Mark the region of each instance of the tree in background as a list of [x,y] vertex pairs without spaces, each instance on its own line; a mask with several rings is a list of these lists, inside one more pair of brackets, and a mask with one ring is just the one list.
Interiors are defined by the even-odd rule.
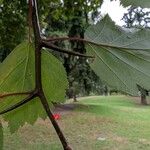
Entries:
[[[129,28],[150,28],[150,9],[143,8],[139,7],[135,7],[131,6],[128,10],[128,12],[124,14],[123,19],[122,19],[125,23],[124,27]],[[142,86],[138,85],[137,86],[140,92],[141,100],[141,104],[145,105],[149,104],[148,103],[146,99],[146,97],[148,94],[149,90],[142,88]]]
[[[64,3],[59,2],[55,2],[50,9],[48,14],[45,19],[48,23],[46,27],[45,28],[45,33],[46,35],[50,35],[54,34],[54,36],[58,37],[62,35],[65,35],[71,38],[72,37],[80,38],[84,39],[84,36],[85,28],[89,26],[89,21],[88,14],[91,10],[94,13],[97,9],[100,3],[97,1],[89,1],[90,5],[86,2],[82,0],[78,1],[70,1],[66,0],[62,2]],[[86,58],[81,58],[75,57],[68,55],[61,55],[57,53],[56,55],[59,55],[59,58],[63,61],[67,74],[69,82],[69,88],[67,92],[68,97],[71,98],[73,97],[74,101],[76,101],[76,95],[80,95],[81,96],[85,95],[89,95],[92,90],[94,94],[99,93],[101,93],[96,91],[101,91],[102,87],[98,85],[102,85],[101,81],[99,79],[93,71],[92,71]],[[84,43],[80,41],[70,41],[70,43],[60,42],[55,42],[56,45],[62,47],[69,47],[73,50],[71,51],[79,52],[83,54],[86,52]],[[92,83],[95,82],[94,84]]]
[[137,85],[138,88],[140,92],[141,100],[141,104],[145,105],[149,104],[148,103],[146,99],[146,96],[150,95],[147,93],[150,92],[139,85]]

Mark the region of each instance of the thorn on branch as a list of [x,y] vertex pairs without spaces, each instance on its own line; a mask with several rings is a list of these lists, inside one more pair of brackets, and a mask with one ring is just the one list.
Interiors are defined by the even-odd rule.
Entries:
[[63,49],[55,45],[50,42],[47,42],[43,40],[42,42],[42,46],[46,48],[52,49],[52,50],[60,52],[65,53],[69,55],[77,56],[82,57],[90,58],[94,58],[95,57],[86,55],[76,52],[70,51],[72,50]]

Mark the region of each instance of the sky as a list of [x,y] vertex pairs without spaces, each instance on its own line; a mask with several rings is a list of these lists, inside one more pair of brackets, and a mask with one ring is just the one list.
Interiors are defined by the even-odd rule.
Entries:
[[122,21],[121,20],[125,12],[126,14],[127,10],[129,7],[125,8],[121,5],[120,6],[120,2],[119,0],[115,0],[111,2],[109,1],[111,0],[104,0],[104,3],[102,5],[100,10],[102,14],[107,14],[108,12],[109,16],[113,19],[112,20],[116,22],[116,24],[121,26],[124,25],[124,22]]

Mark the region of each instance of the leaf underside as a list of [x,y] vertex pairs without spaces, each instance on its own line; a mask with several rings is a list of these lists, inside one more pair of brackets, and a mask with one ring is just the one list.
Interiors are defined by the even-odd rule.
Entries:
[[[35,62],[34,49],[32,45],[26,42],[25,42],[16,47],[12,52],[5,60],[2,64],[0,70],[0,92],[1,94],[17,92],[26,92],[32,90],[34,90],[35,86]],[[42,79],[43,89],[50,106],[52,106],[51,102],[62,102],[64,101],[65,93],[65,89],[67,88],[68,84],[66,74],[62,64],[51,54],[45,50],[42,50]],[[26,122],[32,124],[36,121],[38,117],[46,118],[46,114],[40,102],[39,98],[33,98],[35,99],[31,101],[17,109],[4,115],[4,119],[8,121],[11,132],[12,132],[16,131],[19,127],[24,125],[25,123]],[[0,111],[1,111],[13,105],[21,100],[27,96],[28,95],[24,95],[20,96],[13,96],[1,99],[0,100]]]
[[150,1],[148,0],[121,0],[121,3],[125,6],[130,6],[130,5],[138,7],[139,6],[145,8],[149,8],[150,6]]
[[[86,34],[86,39],[98,44],[97,45],[91,44],[87,44],[87,54],[96,56],[94,62],[90,64],[92,68],[100,78],[112,88],[132,95],[137,95],[138,91],[137,84],[141,85],[144,89],[150,89],[150,41],[149,43],[150,35],[150,30],[131,30],[129,31],[116,26],[114,22],[107,16],[97,24],[92,26],[87,29]],[[102,43],[106,46],[101,46]]]

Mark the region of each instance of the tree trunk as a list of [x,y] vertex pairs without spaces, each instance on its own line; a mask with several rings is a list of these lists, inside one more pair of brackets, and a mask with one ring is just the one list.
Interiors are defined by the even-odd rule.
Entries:
[[141,104],[144,105],[148,105],[146,98],[146,90],[142,89],[141,92]]
[[73,100],[74,102],[78,102],[76,96],[75,92],[73,95]]
[[148,105],[148,103],[146,99],[146,97],[148,94],[148,90],[144,89],[144,88],[137,84],[138,90],[140,91],[141,97],[141,104],[144,105]]

